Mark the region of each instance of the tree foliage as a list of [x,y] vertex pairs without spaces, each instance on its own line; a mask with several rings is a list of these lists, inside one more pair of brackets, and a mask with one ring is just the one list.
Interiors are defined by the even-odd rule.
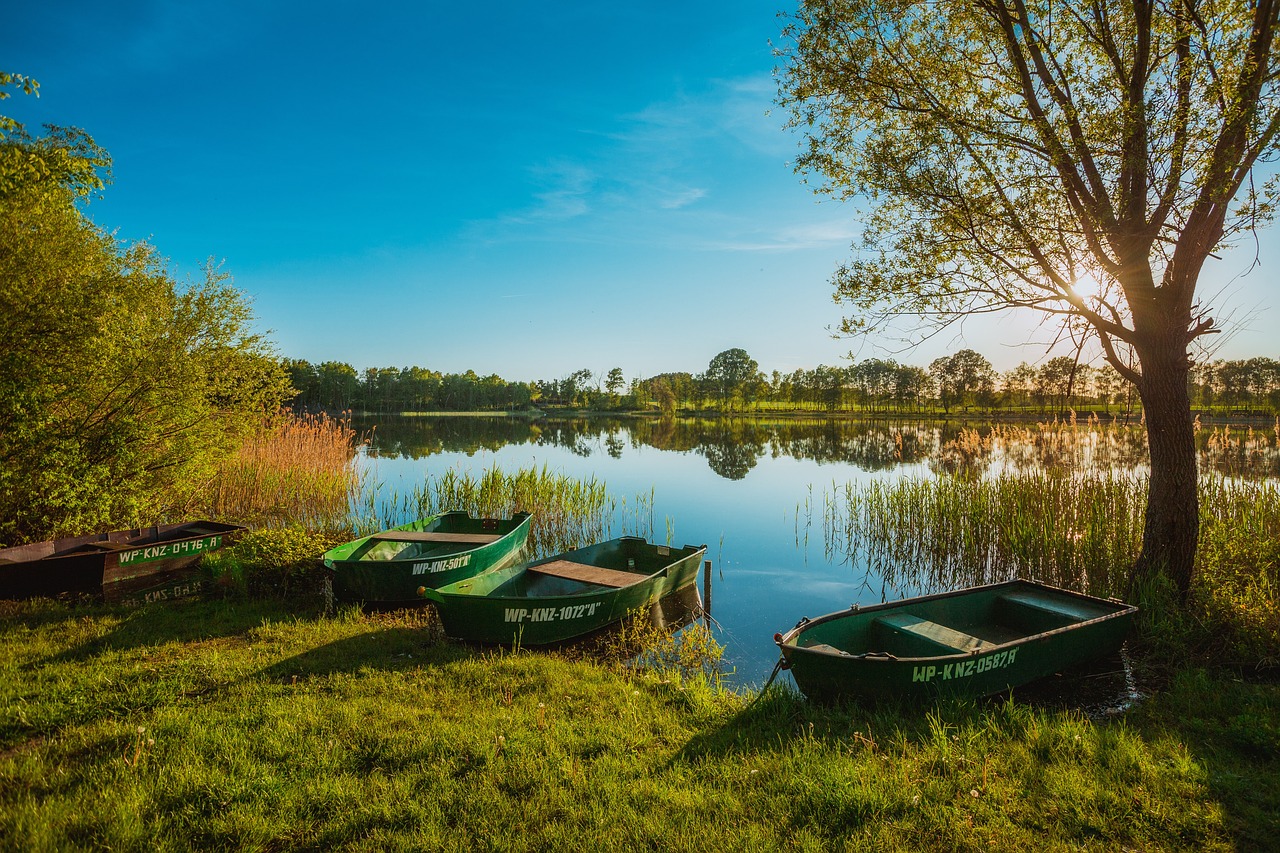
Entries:
[[735,401],[742,403],[753,397],[758,382],[759,370],[757,362],[742,348],[733,348],[719,353],[711,360],[703,377],[713,395],[723,405],[731,408]]
[[179,286],[149,244],[122,246],[83,215],[76,202],[105,184],[110,159],[82,130],[52,128],[42,138],[31,138],[17,123],[7,120],[0,146],[0,348],[0,541],[8,543],[153,522],[180,511],[183,501],[203,485],[214,463],[286,399],[287,382],[265,339],[252,331],[252,317],[245,299],[215,267],[207,267],[202,280]]
[[779,98],[808,140],[798,167],[821,178],[821,188],[840,198],[872,199],[862,254],[835,272],[837,294],[854,312],[841,326],[847,333],[879,328],[906,314],[944,323],[964,315],[1016,307],[1036,309],[1061,320],[1072,335],[1094,335],[1114,368],[1138,387],[1147,417],[1152,473],[1143,548],[1135,574],[1167,573],[1185,594],[1190,584],[1197,529],[1195,462],[1187,384],[1191,344],[1215,327],[1209,310],[1196,300],[1197,279],[1209,254],[1272,215],[1277,184],[1254,185],[1254,164],[1275,153],[1280,125],[1280,63],[1275,40],[1280,0],[959,0],[947,4],[915,0],[805,0],[789,27]]
[[809,141],[798,167],[823,178],[822,189],[845,199],[868,194],[877,201],[866,232],[865,255],[837,271],[838,292],[855,310],[844,329],[854,331],[886,319],[882,311],[946,318],[1020,305],[1089,321],[1119,370],[1136,380],[1141,374],[1114,346],[1140,347],[1145,326],[1159,317],[1179,321],[1178,340],[1184,345],[1213,327],[1193,298],[1197,276],[1209,252],[1272,215],[1276,181],[1263,190],[1247,184],[1256,160],[1275,151],[1280,125],[1274,2],[1086,2],[982,0],[941,4],[899,0],[814,0],[804,3],[788,32],[795,40],[781,83],[782,100]]
[[994,388],[995,371],[987,359],[971,349],[963,349],[949,356],[941,357],[930,363],[929,373],[937,385],[940,401],[946,411],[953,406],[977,403],[988,404]]

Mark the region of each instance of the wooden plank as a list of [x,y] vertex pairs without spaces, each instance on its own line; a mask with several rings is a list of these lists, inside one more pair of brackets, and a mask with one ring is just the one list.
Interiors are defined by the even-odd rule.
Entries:
[[824,643],[818,643],[807,646],[800,647],[810,650],[842,655],[846,656],[850,656],[849,652]]
[[464,544],[486,544],[502,538],[502,534],[485,534],[403,531],[388,530],[370,536],[369,540]]
[[563,560],[556,560],[550,562],[528,567],[528,571],[569,579],[582,581],[617,588],[628,586],[644,579],[646,575],[609,569]]
[[938,644],[964,652],[991,647],[993,644],[943,625],[906,613],[892,613],[876,618],[877,622],[884,624],[895,630],[919,636]]
[[1078,600],[1038,595],[1033,592],[1009,592],[999,596],[1000,600],[1069,618],[1075,621],[1085,621],[1103,616],[1113,611],[1105,607]]

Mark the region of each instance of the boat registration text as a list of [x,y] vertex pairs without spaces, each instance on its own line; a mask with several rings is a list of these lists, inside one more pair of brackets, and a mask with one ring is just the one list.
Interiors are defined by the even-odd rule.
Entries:
[[526,609],[522,608],[505,608],[505,622],[543,622],[569,620],[581,618],[585,616],[593,616],[602,602],[597,601],[588,604]]
[[1018,646],[1001,652],[959,662],[940,665],[917,666],[913,669],[912,682],[944,681],[963,678],[1006,667],[1014,663],[1018,650]]
[[451,558],[413,564],[412,574],[417,575],[447,571],[463,567],[469,564],[472,554],[466,554]]
[[200,554],[204,551],[218,548],[222,543],[222,535],[217,535],[199,539],[179,541],[119,552],[118,565],[125,566],[155,560]]

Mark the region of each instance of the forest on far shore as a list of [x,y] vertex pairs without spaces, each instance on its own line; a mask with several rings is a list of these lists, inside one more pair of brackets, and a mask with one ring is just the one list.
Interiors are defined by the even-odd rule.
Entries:
[[[892,413],[908,414],[971,409],[1049,414],[1080,410],[1132,415],[1141,409],[1136,392],[1112,367],[1087,365],[1062,355],[1036,365],[1025,363],[999,373],[984,356],[968,348],[933,361],[927,368],[880,359],[765,374],[743,349],[730,349],[716,355],[702,373],[679,372],[627,379],[618,367],[599,372],[583,368],[561,378],[526,382],[508,381],[497,375],[443,373],[421,367],[366,368],[362,373],[346,362],[313,363],[295,358],[283,363],[297,394],[291,403],[295,409],[378,413],[449,411],[520,411],[536,407],[618,411],[786,411]],[[1194,408],[1223,414],[1280,415],[1280,361],[1259,356],[1243,360],[1215,360],[1192,366],[1188,389]]]

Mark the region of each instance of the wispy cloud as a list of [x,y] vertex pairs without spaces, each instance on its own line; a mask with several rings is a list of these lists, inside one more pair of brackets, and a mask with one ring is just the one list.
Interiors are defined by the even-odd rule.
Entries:
[[656,247],[745,251],[792,250],[850,242],[853,233],[846,227],[827,224],[791,224],[772,232],[765,222],[779,215],[776,195],[770,195],[781,182],[788,190],[800,186],[785,163],[795,144],[781,129],[781,118],[769,115],[775,85],[767,74],[747,78],[709,81],[698,92],[676,87],[668,96],[636,110],[612,115],[578,116],[585,128],[569,129],[559,137],[565,148],[527,166],[529,204],[472,226],[486,241],[531,238],[531,226],[546,227],[540,238],[595,243],[647,243]]
[[539,165],[530,168],[530,173],[535,184],[543,187],[533,194],[534,204],[527,208],[503,217],[504,222],[525,225],[543,222],[559,222],[583,216],[591,212],[593,196],[598,184],[598,177],[593,170],[577,163],[560,161],[552,163]]
[[[643,109],[621,117],[623,127],[610,135],[627,148],[677,154],[694,149],[723,151],[726,144],[756,153],[785,158],[794,151],[794,142],[782,129],[782,120],[771,114],[775,89],[771,76],[756,75],[748,78],[714,80],[703,90],[694,93],[680,88],[669,98],[651,103]],[[706,146],[706,140],[720,138],[718,145]]]
[[676,210],[687,207],[699,201],[707,196],[707,190],[699,187],[672,187],[656,191],[657,197],[657,206],[665,210]]
[[847,220],[789,225],[770,231],[760,231],[720,240],[708,241],[706,248],[723,251],[748,252],[783,252],[848,246],[860,235],[855,223]]

